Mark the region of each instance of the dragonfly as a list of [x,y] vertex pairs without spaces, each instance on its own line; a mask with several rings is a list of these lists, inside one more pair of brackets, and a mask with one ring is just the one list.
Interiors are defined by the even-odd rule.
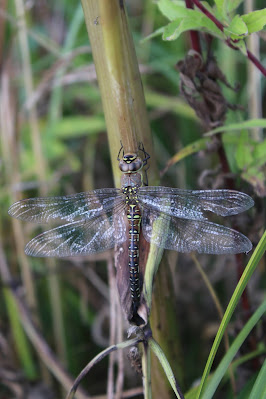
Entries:
[[[189,252],[196,251],[200,253],[215,254],[233,254],[251,251],[252,245],[250,240],[240,232],[208,220],[206,213],[210,212],[222,216],[231,216],[247,210],[254,205],[253,199],[246,194],[238,191],[224,189],[208,190],[187,190],[175,188],[158,186],[149,186],[144,184],[143,173],[150,157],[141,144],[136,153],[125,153],[122,145],[118,155],[119,168],[122,173],[121,180],[121,188],[110,188],[98,189],[67,196],[40,198],[31,198],[18,201],[9,208],[9,215],[20,220],[37,223],[47,223],[53,221],[60,221],[60,225],[33,238],[25,247],[25,253],[30,256],[41,257],[70,257],[78,255],[90,255],[109,250],[117,244],[128,242],[128,261],[132,309],[133,313],[137,312],[140,302],[141,290],[139,272],[139,239],[141,230],[146,241],[159,247],[180,252]],[[123,154],[120,160],[121,150]]]

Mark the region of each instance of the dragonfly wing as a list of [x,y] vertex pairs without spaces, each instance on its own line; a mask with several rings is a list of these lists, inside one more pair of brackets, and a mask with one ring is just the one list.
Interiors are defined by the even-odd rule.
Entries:
[[223,216],[227,216],[240,213],[248,209],[254,205],[253,199],[246,194],[232,190],[184,190],[167,187],[141,187],[138,191],[138,196],[140,203],[144,206],[153,208],[154,210],[161,211],[171,216],[189,219],[206,219],[204,215],[204,211],[210,211]]
[[122,195],[119,189],[111,188],[103,189],[94,190],[77,194],[59,197],[33,198],[22,200],[15,203],[10,207],[8,213],[15,218],[36,223],[46,223],[49,221],[56,219],[62,220],[70,222],[82,220],[95,217],[113,207],[115,202],[120,198],[122,199]]
[[127,239],[126,230],[126,226],[124,220],[124,212],[121,208],[121,211],[114,213],[110,211],[106,213],[89,220],[83,220],[72,222],[45,232],[32,239],[25,247],[25,253],[28,255],[42,257],[65,257],[79,255],[88,255],[103,252],[114,247],[115,243],[122,243]]
[[251,251],[252,246],[250,240],[242,234],[234,230],[208,221],[203,219],[192,220],[181,218],[175,218],[163,213],[155,212],[151,209],[145,209],[143,213],[142,226],[144,236],[147,241],[152,243],[159,247],[180,252],[185,252],[198,251],[199,253],[218,254],[232,254]]

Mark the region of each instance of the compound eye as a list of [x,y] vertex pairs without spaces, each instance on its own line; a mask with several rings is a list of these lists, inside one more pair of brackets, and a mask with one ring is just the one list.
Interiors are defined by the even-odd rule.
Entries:
[[136,158],[130,165],[130,170],[133,172],[139,171],[141,169],[142,165],[142,160],[140,158]]
[[135,167],[136,167],[134,161],[132,164],[131,162],[128,166],[130,172],[132,172],[136,170]]
[[125,163],[124,160],[121,160],[119,163],[119,169],[124,173],[130,172],[129,171],[129,164]]

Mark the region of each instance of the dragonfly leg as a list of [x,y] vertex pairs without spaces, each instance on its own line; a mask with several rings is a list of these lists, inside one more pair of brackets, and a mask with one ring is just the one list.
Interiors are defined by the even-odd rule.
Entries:
[[[147,162],[150,158],[150,156],[146,151],[144,147],[143,143],[140,142],[138,148],[138,150],[142,152],[144,156],[143,163],[144,168],[147,164]],[[145,179],[143,179],[143,184],[144,186],[148,186],[148,177],[147,172],[149,168],[149,166],[148,166],[143,170],[145,177]]]
[[123,149],[123,157],[124,155],[124,149],[121,139],[120,141],[121,147],[118,154],[117,159],[117,161],[120,161],[120,154]]
[[143,166],[146,166],[147,164],[148,159],[150,159],[150,156],[146,151],[142,142],[140,142],[138,148],[138,150],[142,152],[144,156],[143,162]]

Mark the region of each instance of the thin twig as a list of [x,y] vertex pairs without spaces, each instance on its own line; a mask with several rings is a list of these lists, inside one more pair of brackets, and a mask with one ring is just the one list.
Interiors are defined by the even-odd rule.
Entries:
[[128,347],[136,345],[140,340],[139,338],[134,338],[132,339],[122,343],[115,345],[113,345],[104,350],[94,357],[84,368],[80,373],[76,379],[72,387],[67,396],[67,399],[73,399],[76,392],[82,379],[87,375],[92,368],[93,367],[105,357],[115,351],[119,349],[124,349]]
[[[109,345],[111,346],[115,344],[116,340],[116,320],[115,301],[113,300],[115,288],[115,280],[113,272],[113,263],[111,258],[107,261],[108,275],[109,288],[110,304],[110,315],[109,319],[110,327],[110,332]],[[114,399],[114,375],[115,357],[115,353],[111,353],[109,359],[108,371],[107,390],[107,399]]]
[[[204,7],[199,0],[190,0],[211,20],[213,21],[220,31],[224,32],[225,27],[217,18]],[[248,50],[247,51],[247,56],[249,60],[253,62],[255,66],[259,69],[264,76],[266,76],[266,69],[254,55]],[[238,50],[238,48],[232,44],[230,40],[225,40],[226,44],[230,47],[234,49]],[[239,42],[238,41],[237,39],[234,43],[235,43]]]
[[199,0],[191,0],[207,17],[213,21],[218,28],[219,29],[223,32],[224,28],[223,24],[212,14],[203,6]]
[[[247,71],[248,106],[250,119],[255,119],[262,118],[262,103],[261,99],[262,97],[261,80],[261,76],[251,63],[249,63]],[[260,39],[259,35],[250,35],[247,39],[248,46],[252,52],[255,56],[259,56],[260,46]],[[257,141],[262,141],[263,137],[263,132],[262,128],[252,128],[252,137]],[[246,0],[245,5],[245,13],[249,13],[253,11],[254,4],[253,0]]]
[[143,377],[144,393],[144,398],[146,399],[150,399],[152,398],[151,379],[151,353],[150,348],[144,341],[143,345],[142,362]]
[[[200,40],[198,31],[192,30],[190,30],[191,46],[192,48],[200,54],[202,53],[201,50]],[[193,9],[194,7],[194,3],[193,5],[192,0],[185,0],[186,2],[186,7],[190,9]]]

